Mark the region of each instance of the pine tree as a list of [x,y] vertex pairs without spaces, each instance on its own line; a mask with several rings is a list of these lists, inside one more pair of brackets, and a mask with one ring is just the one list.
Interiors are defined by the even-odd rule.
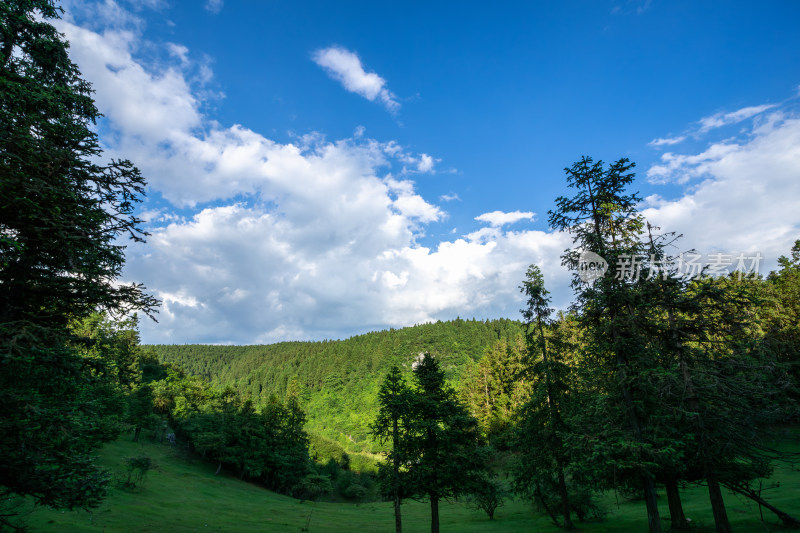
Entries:
[[99,116],[92,99],[90,86],[69,59],[65,40],[48,21],[59,16],[59,9],[49,0],[8,0],[0,3],[0,355],[0,483],[2,495],[30,495],[37,503],[59,508],[89,507],[97,504],[105,493],[106,475],[94,465],[90,454],[109,434],[94,431],[108,411],[97,398],[101,381],[75,345],[80,343],[68,325],[101,309],[120,316],[139,308],[149,313],[157,302],[143,293],[142,286],[116,283],[124,262],[124,247],[116,241],[126,236],[139,241],[145,237],[133,210],[144,192],[145,182],[137,169],[128,161],[99,162],[102,154],[92,125]]
[[530,265],[520,290],[527,296],[527,306],[522,312],[526,327],[526,339],[530,372],[536,384],[531,402],[525,406],[521,416],[520,447],[523,464],[517,475],[517,485],[525,487],[534,484],[533,491],[544,507],[548,507],[542,492],[542,485],[545,481],[549,485],[553,477],[560,500],[560,511],[563,518],[563,528],[574,529],[571,517],[571,508],[567,488],[565,472],[567,464],[567,456],[562,434],[567,429],[561,413],[567,386],[564,382],[565,370],[551,351],[545,335],[545,327],[550,325],[551,308],[549,294],[544,285],[544,280],[540,270],[536,265]]
[[394,505],[396,533],[402,532],[401,506],[403,494],[403,474],[400,470],[407,461],[406,443],[411,404],[410,391],[400,371],[399,367],[393,366],[381,386],[378,395],[380,409],[377,419],[371,427],[371,431],[381,444],[391,441],[391,448],[387,453],[387,461],[381,465],[380,475],[384,491],[391,495]]
[[[598,443],[625,466],[644,492],[650,533],[659,533],[661,529],[654,478],[657,462],[652,451],[659,451],[651,430],[651,418],[656,407],[645,377],[661,371],[638,321],[637,307],[641,302],[635,282],[614,269],[618,264],[633,267],[632,259],[644,255],[640,239],[644,223],[635,209],[640,197],[626,191],[634,179],[633,164],[624,158],[605,168],[602,161],[594,162],[590,157],[584,157],[565,171],[568,185],[576,191],[572,198],[558,197],[556,211],[549,211],[549,223],[554,229],[572,232],[575,248],[565,252],[562,262],[577,271],[581,266],[581,253],[591,252],[613,266],[592,283],[586,283],[576,274],[573,281],[577,299],[575,309],[584,326],[591,334],[591,346],[595,353],[597,362],[612,380],[607,383],[613,393],[609,398],[616,406],[599,404],[601,410],[612,409],[616,416],[602,416],[607,425],[605,442]],[[622,419],[627,428],[623,430]]]
[[413,370],[415,383],[409,422],[409,434],[407,438],[408,464],[411,492],[428,500],[431,507],[431,533],[439,533],[439,503],[442,499],[468,493],[481,479],[480,475],[485,468],[485,460],[478,439],[477,422],[458,399],[454,390],[446,384],[444,372],[435,358],[426,352],[417,359]]

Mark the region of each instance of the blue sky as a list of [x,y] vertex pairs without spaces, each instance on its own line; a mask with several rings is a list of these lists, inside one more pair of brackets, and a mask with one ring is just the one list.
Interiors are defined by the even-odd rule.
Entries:
[[473,2],[183,2],[162,0],[66,2],[64,19],[58,24],[71,43],[72,57],[95,88],[98,107],[106,116],[97,126],[107,156],[130,158],[151,183],[142,212],[152,236],[146,245],[129,247],[125,280],[144,282],[164,302],[158,324],[142,321],[143,342],[262,343],[296,339],[340,338],[367,331],[455,317],[519,317],[519,284],[529,263],[539,263],[558,308],[570,303],[569,273],[560,266],[559,254],[570,244],[568,236],[552,232],[545,221],[556,196],[566,193],[563,169],[585,154],[608,162],[625,156],[636,162],[645,215],[665,229],[684,233],[684,246],[705,253],[762,252],[766,273],[800,235],[800,52],[800,3],[627,1],[483,3]]

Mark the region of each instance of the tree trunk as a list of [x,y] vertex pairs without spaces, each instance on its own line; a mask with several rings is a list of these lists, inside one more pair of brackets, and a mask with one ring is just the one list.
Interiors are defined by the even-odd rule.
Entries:
[[662,532],[657,500],[657,494],[654,482],[651,478],[643,475],[642,477],[643,481],[648,518],[648,528],[650,533],[660,533]]
[[689,524],[686,519],[683,511],[677,479],[675,478],[668,478],[665,483],[670,515],[671,525],[672,530],[684,531],[689,529]]
[[141,427],[137,425],[135,428],[134,433],[133,442],[139,442],[139,438],[141,430]]
[[400,504],[401,506],[401,501],[399,493],[399,488],[395,487],[394,505],[395,519],[395,529],[396,533],[402,533],[401,511]]
[[215,472],[215,475],[218,475],[220,473],[222,466],[222,462],[220,462],[219,461],[218,466]]
[[714,471],[706,472],[710,500],[716,526],[717,533],[731,533],[732,529],[728,519],[720,485]]
[[439,500],[438,496],[431,496],[430,500],[431,508],[431,533],[439,533],[439,521],[438,506]]
[[396,533],[402,533],[401,508],[400,509],[401,502],[400,491],[399,474],[400,462],[398,452],[400,444],[399,427],[397,416],[393,416],[393,431],[392,435],[393,439],[393,449],[394,453],[393,464],[394,505],[395,519],[395,527]]
[[558,471],[559,490],[561,494],[562,512],[564,519],[564,529],[574,529],[575,527],[571,519],[571,515],[567,489],[563,469],[559,460]]
[[534,497],[538,499],[540,503],[550,517],[554,524],[560,527],[557,517],[554,511],[550,507],[547,503],[542,492],[539,484],[537,483],[534,493]]
[[778,516],[786,527],[796,528],[800,527],[800,520],[794,517],[770,504],[765,500],[759,496],[756,492],[749,488],[731,484],[725,484],[726,488],[751,499],[772,512]]

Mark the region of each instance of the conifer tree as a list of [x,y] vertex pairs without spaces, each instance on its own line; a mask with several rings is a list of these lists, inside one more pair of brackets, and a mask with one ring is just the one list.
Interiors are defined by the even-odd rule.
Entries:
[[541,485],[546,480],[549,486],[551,478],[555,478],[564,529],[574,529],[571,517],[571,508],[567,488],[565,473],[567,457],[562,434],[566,429],[561,412],[565,389],[563,378],[565,372],[550,350],[545,335],[545,327],[549,325],[551,312],[549,294],[544,285],[544,280],[540,270],[536,265],[530,265],[520,290],[527,296],[527,306],[522,312],[526,328],[526,340],[531,374],[536,383],[532,400],[523,408],[520,440],[522,461],[526,463],[518,470],[517,485],[526,487],[532,483],[535,487],[533,491],[545,508],[547,508]]
[[[592,283],[585,282],[576,274],[572,283],[576,293],[575,311],[591,336],[591,346],[604,373],[613,379],[608,384],[615,393],[608,398],[616,403],[614,417],[604,417],[608,424],[607,441],[601,443],[631,474],[643,491],[648,515],[648,527],[651,533],[659,533],[661,528],[654,477],[657,463],[652,454],[659,451],[650,431],[653,404],[644,375],[660,370],[637,319],[637,310],[640,300],[634,281],[614,269],[618,264],[633,267],[632,259],[644,255],[640,238],[643,228],[643,220],[636,210],[639,196],[626,190],[634,179],[634,164],[623,158],[605,168],[602,161],[595,162],[589,157],[584,157],[566,170],[567,185],[575,190],[573,198],[560,197],[556,200],[557,208],[549,213],[550,227],[572,233],[575,248],[565,251],[563,263],[578,271],[582,253],[591,252],[612,266]],[[625,420],[626,430],[621,431],[620,420]]]
[[98,375],[76,347],[79,341],[68,325],[99,310],[119,315],[139,308],[149,313],[157,302],[143,293],[142,286],[117,283],[124,261],[124,248],[117,240],[126,237],[139,241],[145,237],[133,210],[144,192],[145,182],[137,169],[128,161],[101,162],[101,150],[92,126],[99,115],[92,99],[92,90],[68,56],[67,44],[49,21],[60,15],[52,0],[8,0],[0,3],[0,435],[0,495],[30,495],[35,502],[59,508],[96,506],[104,494],[107,478],[93,463],[90,452],[111,435],[93,430],[108,412],[97,398]]
[[403,494],[403,474],[400,470],[407,461],[406,443],[411,402],[410,391],[398,367],[393,365],[380,388],[378,396],[380,407],[377,419],[371,427],[371,431],[378,439],[381,444],[391,441],[391,448],[387,453],[387,462],[381,465],[381,477],[384,490],[391,495],[393,501],[395,517],[395,533],[402,533],[401,506]]
[[485,467],[485,457],[478,439],[477,422],[458,399],[454,390],[446,384],[444,372],[435,358],[428,353],[423,353],[416,362],[413,370],[415,385],[413,389],[409,420],[409,429],[405,448],[407,455],[410,493],[429,501],[431,508],[431,533],[439,533],[439,502],[443,499],[465,494],[482,481],[481,475]]

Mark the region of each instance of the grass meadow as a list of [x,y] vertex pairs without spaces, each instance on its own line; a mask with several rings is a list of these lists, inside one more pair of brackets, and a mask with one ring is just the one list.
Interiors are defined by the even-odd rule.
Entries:
[[[83,532],[279,532],[362,533],[395,531],[392,504],[381,502],[356,504],[301,501],[274,493],[226,474],[214,475],[215,467],[181,453],[169,445],[153,443],[145,439],[139,444],[122,439],[104,446],[99,461],[119,478],[124,476],[124,459],[132,456],[147,455],[155,461],[157,467],[148,473],[143,486],[131,490],[114,487],[103,505],[91,511],[55,511],[43,508],[25,508],[27,523],[32,531]],[[440,510],[441,531],[457,533],[482,532],[544,532],[559,531],[546,516],[534,511],[529,503],[515,500],[498,509],[492,522],[483,512],[469,509],[461,502],[442,503]],[[601,498],[608,513],[604,522],[578,524],[581,531],[591,532],[614,532],[647,531],[644,502],[624,500],[620,494],[608,493]],[[770,502],[795,516],[800,515],[800,470],[787,465],[777,465],[773,478],[764,482],[762,495]],[[762,522],[758,505],[741,497],[726,493],[726,505],[735,531],[753,532],[784,531],[774,516],[764,508]],[[713,531],[713,522],[705,487],[690,487],[683,492],[684,511],[691,518],[694,531]],[[429,506],[425,503],[407,501],[403,506],[403,530],[408,533],[429,531]],[[662,494],[660,500],[665,529],[669,527],[666,497]],[[792,431],[782,445],[796,447],[798,431]]]

